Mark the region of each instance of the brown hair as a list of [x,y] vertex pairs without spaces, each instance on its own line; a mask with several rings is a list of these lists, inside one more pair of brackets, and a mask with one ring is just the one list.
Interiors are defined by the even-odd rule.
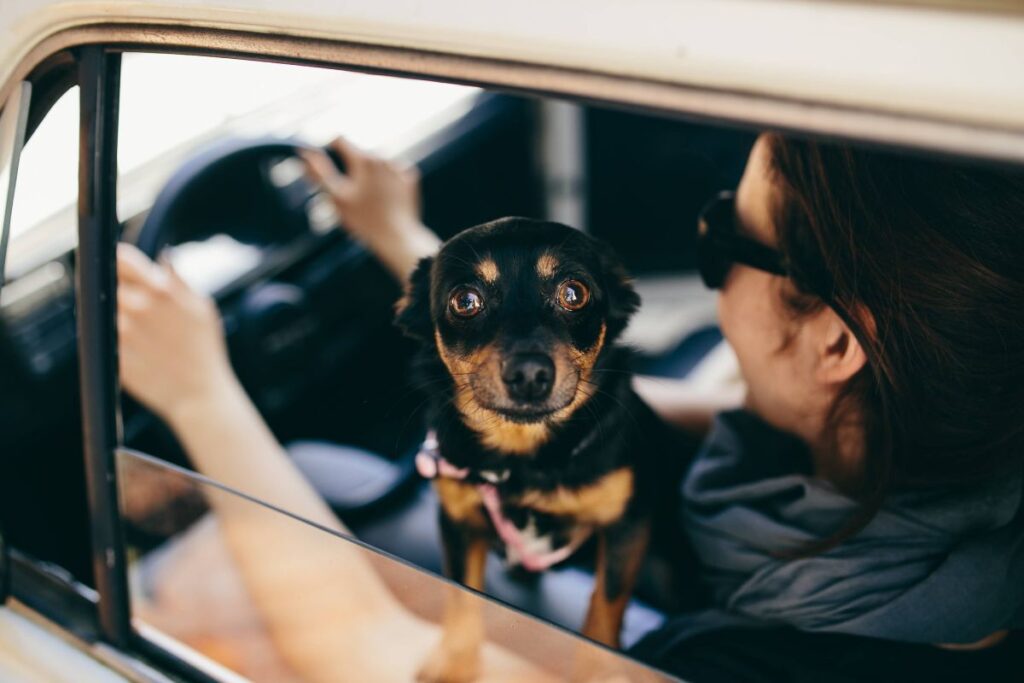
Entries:
[[[863,346],[869,362],[841,391],[829,420],[833,428],[850,407],[856,409],[865,429],[862,512],[824,545],[832,545],[864,528],[893,488],[966,484],[1021,465],[1024,460],[1024,172],[952,163],[887,152],[858,150],[842,145],[801,141],[770,135],[772,173],[780,191],[775,220],[780,249],[789,262],[797,289],[820,306],[826,301],[842,317]],[[808,312],[807,301],[793,303],[794,311]]]

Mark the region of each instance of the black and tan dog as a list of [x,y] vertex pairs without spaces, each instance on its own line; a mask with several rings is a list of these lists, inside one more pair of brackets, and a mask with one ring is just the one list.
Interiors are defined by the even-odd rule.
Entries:
[[[653,505],[664,487],[665,428],[632,391],[624,351],[613,344],[640,303],[624,270],[609,248],[579,231],[559,224],[510,217],[464,231],[444,244],[438,256],[421,261],[398,308],[397,322],[406,333],[424,342],[416,369],[431,395],[428,422],[433,430],[417,460],[421,473],[432,477],[441,503],[440,519],[448,576],[474,589],[482,591],[486,553],[496,545],[509,562],[537,572],[567,558],[591,536],[596,540],[596,583],[582,632],[603,643],[617,647],[622,620],[649,538]],[[449,605],[442,645],[421,672],[421,681],[470,680],[476,673],[481,630],[479,619],[468,606]]]

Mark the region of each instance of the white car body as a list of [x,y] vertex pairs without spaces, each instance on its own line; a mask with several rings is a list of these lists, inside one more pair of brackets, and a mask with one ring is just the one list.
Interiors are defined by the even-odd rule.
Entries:
[[[647,88],[631,97],[639,103],[759,124],[806,129],[1013,159],[1024,159],[1024,12],[1019,1],[872,3],[740,0],[575,0],[493,3],[458,0],[361,2],[264,0],[106,0],[5,0],[0,5],[0,95],[5,98],[14,82],[45,56],[45,44],[62,36],[86,41],[120,26],[145,43],[171,43],[161,29],[217,30],[243,36],[289,36],[460,58],[460,73],[470,80],[487,75],[478,67],[511,64],[556,69],[560,74],[534,71],[529,82],[500,77],[511,84],[599,97],[601,76]],[[566,72],[591,78],[585,92],[560,78]],[[236,49],[246,51],[246,42],[221,36]],[[610,99],[624,100],[628,93],[608,90]],[[374,66],[372,54],[363,65]]]

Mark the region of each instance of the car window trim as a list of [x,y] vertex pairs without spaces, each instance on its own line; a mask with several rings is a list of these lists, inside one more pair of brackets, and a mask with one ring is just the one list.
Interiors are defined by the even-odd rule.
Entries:
[[79,373],[87,495],[91,532],[98,632],[101,639],[115,648],[112,652],[136,653],[183,679],[200,683],[221,683],[232,680],[230,675],[205,670],[203,662],[190,660],[139,631],[132,625],[124,537],[120,518],[115,456],[123,437],[117,364],[116,301],[116,248],[120,228],[116,212],[117,170],[117,133],[119,106],[121,52],[102,45],[93,45],[77,50],[80,97],[80,132],[76,309]]
[[[804,101],[779,95],[735,91],[711,86],[674,84],[622,75],[398,47],[301,36],[261,33],[235,29],[144,23],[117,24],[99,23],[70,27],[50,34],[27,52],[13,72],[13,78],[23,77],[57,52],[88,44],[102,44],[121,51],[143,51],[230,57],[335,68],[413,78],[424,78],[502,90],[517,94],[549,96],[659,115],[750,129],[768,128],[793,134],[823,135],[838,140],[953,157],[1017,164],[1024,163],[1024,133],[1023,129],[899,112],[860,108],[835,102]],[[10,81],[0,85],[0,98],[10,86]]]
[[119,515],[115,468],[115,451],[120,435],[116,342],[116,245],[118,230],[116,215],[116,144],[120,65],[120,54],[99,46],[87,46],[79,52],[80,128],[78,225],[79,244],[76,253],[77,291],[76,302],[79,373],[87,495],[91,526],[94,579],[99,598],[98,609],[100,631],[105,640],[117,646],[127,647],[131,634],[126,561]]
[[638,112],[656,116],[754,130],[767,128],[796,135],[820,135],[861,144],[922,151],[943,156],[981,158],[999,162],[1024,163],[1024,131],[905,114],[703,86],[683,85],[583,70],[380,45],[365,45],[331,40],[279,35],[254,34],[218,29],[160,27],[171,34],[156,40],[146,34],[148,45],[108,43],[115,49],[240,58],[348,70],[415,79],[431,79],[534,97],[550,97],[595,106]]
[[0,111],[0,182],[4,182],[0,189],[0,289],[5,284],[6,258],[11,226],[12,211],[21,152],[25,144],[32,93],[32,82],[22,81],[12,92]]

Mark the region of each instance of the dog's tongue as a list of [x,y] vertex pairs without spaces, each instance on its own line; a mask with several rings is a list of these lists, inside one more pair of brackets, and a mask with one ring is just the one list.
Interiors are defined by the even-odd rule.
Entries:
[[[494,484],[500,483],[508,479],[510,473],[506,470],[499,472],[482,472],[481,476],[491,483],[480,483],[475,485],[480,494],[482,502],[499,536],[505,544],[509,553],[509,559],[516,561],[529,571],[538,572],[543,571],[569,557],[589,534],[583,534],[566,545],[546,553],[537,553],[526,540],[520,530],[504,515],[498,490]],[[415,458],[415,466],[420,475],[428,479],[443,477],[464,481],[469,475],[470,469],[456,467],[440,455],[439,446],[435,432],[431,429]]]
[[568,558],[590,533],[576,534],[570,543],[545,553],[539,553],[532,549],[520,530],[503,514],[500,498],[496,487],[489,484],[479,484],[477,487],[485,507],[497,532],[507,547],[509,559],[517,562],[528,571],[541,572]]

